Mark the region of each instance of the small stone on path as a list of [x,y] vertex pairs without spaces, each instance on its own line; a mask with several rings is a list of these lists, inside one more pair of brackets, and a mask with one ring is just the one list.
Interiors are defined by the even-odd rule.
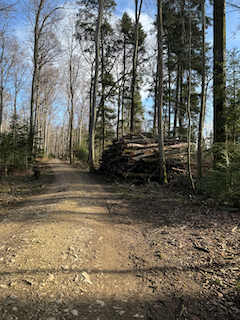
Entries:
[[88,284],[92,284],[92,281],[91,281],[89,276],[87,272],[83,271],[81,274],[81,275],[83,278],[83,282]]
[[17,285],[17,282],[11,282],[10,281],[9,286],[13,287]]
[[78,282],[79,280],[79,276],[77,275],[74,279],[75,282]]
[[48,277],[46,281],[48,282],[53,281],[55,277],[51,274],[48,274]]
[[118,311],[118,314],[121,316],[126,312],[122,310],[123,311]]
[[56,300],[57,305],[58,304],[62,304],[62,299],[60,298]]
[[77,310],[73,310],[69,312],[71,313],[71,314],[75,316],[78,316],[78,311]]
[[105,305],[105,303],[101,300],[96,300],[96,304],[98,304],[102,307],[106,306]]

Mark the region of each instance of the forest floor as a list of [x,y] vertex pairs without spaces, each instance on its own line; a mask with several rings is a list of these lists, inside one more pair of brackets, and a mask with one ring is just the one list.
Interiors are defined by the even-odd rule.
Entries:
[[42,176],[38,181],[28,180],[10,185],[9,180],[2,180],[0,188],[0,320],[66,320],[70,319],[89,320],[139,319],[154,320],[217,320],[240,319],[240,211],[232,212],[221,209],[197,206],[189,199],[154,183],[141,186],[125,183],[109,182],[105,179],[83,171],[58,160],[54,160],[41,166]]

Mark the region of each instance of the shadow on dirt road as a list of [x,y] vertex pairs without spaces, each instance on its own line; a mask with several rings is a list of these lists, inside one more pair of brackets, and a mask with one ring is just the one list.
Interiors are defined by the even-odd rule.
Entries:
[[177,319],[202,320],[216,319],[223,320],[240,318],[238,285],[239,277],[239,258],[238,254],[239,228],[235,228],[237,216],[224,226],[212,212],[208,217],[202,208],[184,207],[175,199],[167,198],[159,193],[135,189],[126,189],[124,195],[117,193],[113,186],[104,186],[96,182],[90,174],[82,172],[67,164],[55,160],[49,164],[55,176],[52,184],[45,193],[33,196],[26,202],[9,210],[0,223],[0,319],[13,320],[64,320],[73,319],[88,320],[139,319],[173,320]]

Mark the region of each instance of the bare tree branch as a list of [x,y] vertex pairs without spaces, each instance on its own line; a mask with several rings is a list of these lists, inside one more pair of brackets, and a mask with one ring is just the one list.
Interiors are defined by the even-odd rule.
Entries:
[[239,10],[240,10],[240,6],[237,5],[229,2],[226,2],[226,4]]
[[7,11],[11,8],[18,4],[21,0],[19,0],[13,4],[10,5],[2,8],[0,8],[0,11]]

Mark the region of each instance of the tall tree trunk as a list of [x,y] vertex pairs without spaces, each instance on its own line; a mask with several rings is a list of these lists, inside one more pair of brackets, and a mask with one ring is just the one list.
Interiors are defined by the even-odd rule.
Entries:
[[48,111],[48,107],[46,102],[45,100],[44,106],[45,104],[44,109],[44,114],[43,129],[43,143],[44,149],[44,153],[47,157],[46,149],[47,145],[47,123]]
[[225,0],[214,0],[214,75],[213,79],[214,99],[214,142],[225,143],[227,138],[226,114],[226,32],[225,9]]
[[100,54],[99,53],[100,35],[100,31],[102,22],[103,12],[103,0],[98,0],[99,7],[98,8],[98,16],[96,32],[95,39],[95,74],[94,78],[93,95],[92,103],[91,122],[90,126],[89,147],[89,157],[90,171],[94,171],[94,164],[95,156],[94,152],[95,136],[96,113],[97,93],[98,78],[99,70],[99,58]]
[[174,118],[174,122],[173,133],[173,137],[176,137],[177,129],[177,121],[179,110],[178,111],[179,107],[179,85],[180,75],[180,71],[179,58],[178,60],[177,70],[176,87],[175,103]]
[[2,125],[3,113],[3,86],[0,85],[0,137],[3,131]]
[[154,101],[154,105],[153,122],[153,133],[156,134],[157,132],[157,116],[158,100],[158,73],[159,75],[158,69],[159,67],[157,62],[157,68],[155,80],[155,84]]
[[[236,71],[235,67],[234,65],[233,76],[233,85],[234,89],[233,102],[233,114],[236,114],[237,109],[237,105],[238,101],[236,100],[237,98],[237,88]],[[234,121],[232,125],[232,139],[234,146],[236,142],[236,132],[237,130],[236,125],[236,121]]]
[[105,145],[105,91],[104,74],[104,47],[103,38],[101,35],[101,73],[102,91],[102,95],[101,100],[100,107],[102,111],[102,152],[104,151]]
[[186,111],[183,111],[185,106],[185,104],[183,100],[183,71],[183,67],[180,67],[180,71],[179,88],[180,91],[179,96],[179,110],[178,114],[179,126],[180,131],[183,127],[183,122],[184,112]]
[[167,178],[165,162],[164,147],[164,142],[163,121],[162,117],[163,101],[163,32],[162,9],[162,0],[158,0],[157,5],[157,14],[158,36],[158,78],[158,100],[158,133],[159,155],[159,180],[161,184],[166,184],[167,182]]
[[74,159],[73,158],[73,114],[74,104],[73,97],[73,93],[71,93],[70,102],[70,108],[69,125],[69,160],[70,164],[72,164]]
[[104,105],[103,103],[102,112],[102,152],[104,151],[105,145],[105,114]]
[[[39,86],[39,81],[37,81],[36,86],[35,100],[34,107],[34,113],[33,130],[33,148],[32,150],[35,154],[35,152],[39,147],[38,142],[39,144],[39,122],[40,104]],[[37,132],[37,137],[35,140],[36,134]]]
[[120,120],[121,104],[121,88],[119,85],[118,90],[118,104],[117,119],[117,138],[119,138],[120,132]]
[[138,4],[139,0],[135,0],[135,25],[134,44],[133,64],[132,84],[131,95],[131,106],[130,125],[130,131],[133,132],[134,130],[134,125],[135,105],[135,92],[137,73],[137,57],[138,51],[139,31],[139,21],[141,13],[142,4],[142,0],[140,0],[140,4],[138,9]]
[[[13,121],[13,152],[13,161],[15,165],[16,163],[16,151],[18,154],[18,149],[17,151],[16,146],[17,140],[16,142],[17,136],[17,101],[18,91],[19,90],[15,89],[14,96],[14,104]],[[15,87],[16,89],[16,86]]]
[[[89,119],[88,134],[89,138],[88,143],[90,147],[90,138],[91,130],[92,114],[92,106],[93,90],[93,83],[94,79],[93,72],[93,68],[91,68],[91,79],[89,95]],[[90,164],[90,153],[89,151],[88,157],[88,161]]]
[[[0,85],[0,137],[3,131],[2,125],[3,115],[3,101],[4,85],[3,86],[4,79],[4,75],[3,77],[4,70],[3,66],[1,66]],[[1,59],[0,57],[1,65],[3,62],[5,46],[5,39],[3,36],[3,41],[1,51]]]
[[124,131],[124,117],[125,99],[125,91],[126,73],[126,38],[124,38],[123,51],[123,71],[122,88],[122,102],[121,119],[122,122],[121,127],[121,131],[123,137]]
[[36,15],[35,21],[34,38],[34,50],[33,63],[34,65],[33,70],[33,74],[31,90],[30,111],[30,118],[29,139],[29,151],[31,154],[33,150],[34,134],[34,112],[36,100],[37,82],[39,72],[38,71],[38,62],[39,42],[39,24],[40,14],[43,8],[45,0],[40,0],[40,1]]
[[[171,127],[171,74],[170,67],[168,67],[168,134],[170,137]],[[168,62],[170,58],[170,48],[168,48]]]
[[74,57],[73,53],[74,49],[74,45],[73,43],[74,39],[72,36],[71,38],[70,52],[69,59],[69,104],[70,102],[69,114],[69,160],[71,165],[74,161],[73,148],[73,139],[74,141],[73,132],[73,128],[74,110],[75,90],[75,77],[77,76],[74,71]]
[[79,138],[78,143],[81,147],[82,141],[82,131],[83,117],[83,106],[81,109],[79,123]]
[[63,119],[62,135],[62,158],[64,156],[65,150],[65,123]]
[[201,7],[202,5],[202,57],[202,75],[201,96],[201,101],[200,116],[199,120],[198,141],[198,177],[201,178],[202,176],[202,150],[203,130],[205,114],[205,109],[206,89],[205,78],[206,74],[205,69],[205,34],[206,30],[205,17],[205,0],[202,0]]
[[187,137],[188,145],[188,152],[187,159],[188,169],[188,173],[192,189],[194,190],[195,188],[191,170],[191,46],[192,34],[191,25],[192,21],[191,16],[191,8],[190,1],[188,1],[189,11],[189,48],[188,59],[189,67],[188,65],[189,70],[188,83],[188,100],[187,104],[188,124],[188,133]]

